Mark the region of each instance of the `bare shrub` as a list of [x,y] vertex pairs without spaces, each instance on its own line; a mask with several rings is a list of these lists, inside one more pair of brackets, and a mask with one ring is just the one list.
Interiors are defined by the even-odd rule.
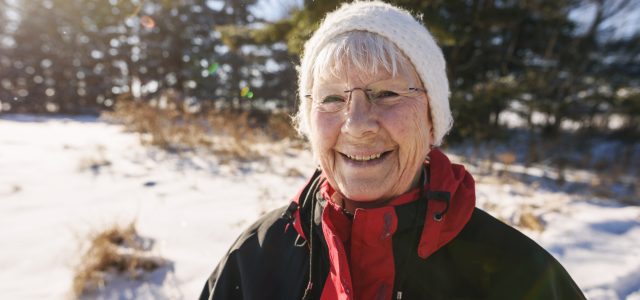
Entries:
[[250,118],[248,111],[230,110],[222,110],[220,111],[209,111],[206,116],[206,125],[211,128],[211,134],[203,136],[202,139],[207,140],[207,144],[212,152],[224,158],[247,160],[259,158],[260,155],[252,149],[253,144],[259,142],[261,137],[264,138],[259,131],[261,131],[252,126],[255,121]]
[[138,101],[126,98],[119,99],[111,116],[124,124],[130,131],[142,133],[140,141],[144,144],[148,144],[155,145],[168,150],[176,150],[176,146],[183,144],[187,145],[191,143],[192,137],[197,136],[196,128],[192,128],[184,117],[171,98],[167,98],[170,104],[161,105],[156,101],[148,102]]
[[301,140],[297,133],[291,124],[289,115],[283,112],[252,109],[233,109],[229,108],[219,109],[211,107],[206,110],[195,111],[186,107],[179,94],[172,92],[167,92],[158,98],[147,101],[137,100],[126,94],[119,98],[113,112],[106,114],[105,117],[124,124],[128,130],[141,133],[141,143],[155,145],[170,151],[192,150],[196,148],[204,148],[218,155],[223,163],[233,160],[253,160],[262,158],[261,154],[255,149],[255,145],[262,143],[275,143],[286,139],[293,140]]
[[150,272],[165,264],[162,258],[146,255],[145,252],[151,247],[137,233],[134,222],[125,226],[113,225],[101,231],[88,234],[89,246],[82,255],[79,264],[75,267],[72,290],[73,295],[76,299],[83,295],[94,292],[104,287],[108,282],[109,274],[126,275],[133,279],[138,279],[145,273]]
[[273,140],[280,140],[288,138],[299,140],[298,133],[292,125],[291,117],[288,114],[281,112],[270,115],[267,125],[268,131],[270,133]]

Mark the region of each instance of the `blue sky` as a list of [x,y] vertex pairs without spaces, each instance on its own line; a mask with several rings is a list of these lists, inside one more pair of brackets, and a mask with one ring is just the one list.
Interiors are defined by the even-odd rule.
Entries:
[[[637,0],[631,1],[627,8],[603,23],[603,28],[612,29],[612,38],[620,38],[632,35],[640,31],[640,1]],[[585,5],[569,13],[570,18],[579,24],[578,32],[584,31],[594,20],[596,11],[596,7],[594,4]],[[606,3],[609,4],[617,3],[621,0],[615,0]]]
[[303,0],[259,0],[258,3],[251,11],[255,14],[269,21],[273,21],[281,19],[284,17],[286,17],[290,9],[294,7],[301,7],[303,4]]

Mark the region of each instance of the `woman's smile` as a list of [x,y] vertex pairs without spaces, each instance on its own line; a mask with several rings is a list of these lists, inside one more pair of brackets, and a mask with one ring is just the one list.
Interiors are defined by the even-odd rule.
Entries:
[[379,166],[385,162],[389,156],[392,151],[383,151],[370,154],[349,154],[336,151],[339,155],[341,157],[341,161],[349,166],[356,168],[370,168],[374,167]]

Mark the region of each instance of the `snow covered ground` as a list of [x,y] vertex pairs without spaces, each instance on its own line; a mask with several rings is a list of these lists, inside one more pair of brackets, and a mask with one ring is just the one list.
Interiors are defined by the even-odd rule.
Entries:
[[[61,299],[69,295],[73,276],[73,267],[78,261],[83,240],[89,233],[116,223],[125,224],[135,219],[140,235],[154,240],[152,253],[163,257],[170,263],[146,277],[146,281],[117,279],[97,297],[105,299],[196,299],[206,278],[238,234],[262,213],[287,203],[315,168],[308,152],[291,149],[274,150],[269,161],[220,165],[214,156],[195,154],[172,154],[141,145],[137,134],[124,133],[121,126],[103,122],[91,117],[39,117],[20,115],[0,116],[0,271],[0,299]],[[516,225],[525,213],[541,218],[543,231],[523,230],[547,249],[563,264],[590,299],[640,299],[640,207],[618,205],[613,201],[538,189],[521,183],[478,177],[478,204],[496,216]]]

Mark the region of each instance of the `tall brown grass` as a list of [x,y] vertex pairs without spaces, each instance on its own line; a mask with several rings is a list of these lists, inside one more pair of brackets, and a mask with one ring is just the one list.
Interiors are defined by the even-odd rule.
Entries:
[[155,100],[148,101],[136,100],[128,95],[124,95],[119,98],[113,111],[105,114],[107,118],[123,123],[128,130],[141,133],[141,143],[154,145],[170,151],[177,151],[192,150],[197,148],[208,150],[217,155],[224,161],[231,159],[238,160],[249,160],[261,158],[263,154],[256,150],[256,145],[262,143],[273,143],[287,139],[294,145],[301,145],[301,139],[291,124],[289,115],[284,112],[276,111],[266,111],[255,109],[208,108],[195,110],[190,109],[179,96],[170,93]]
[[145,272],[150,272],[162,266],[165,262],[162,258],[145,255],[148,247],[142,241],[138,234],[133,222],[125,226],[113,225],[101,231],[90,233],[88,237],[89,245],[81,256],[79,263],[75,266],[71,295],[76,299],[82,296],[104,288],[107,284],[109,274],[117,274],[139,279]]

